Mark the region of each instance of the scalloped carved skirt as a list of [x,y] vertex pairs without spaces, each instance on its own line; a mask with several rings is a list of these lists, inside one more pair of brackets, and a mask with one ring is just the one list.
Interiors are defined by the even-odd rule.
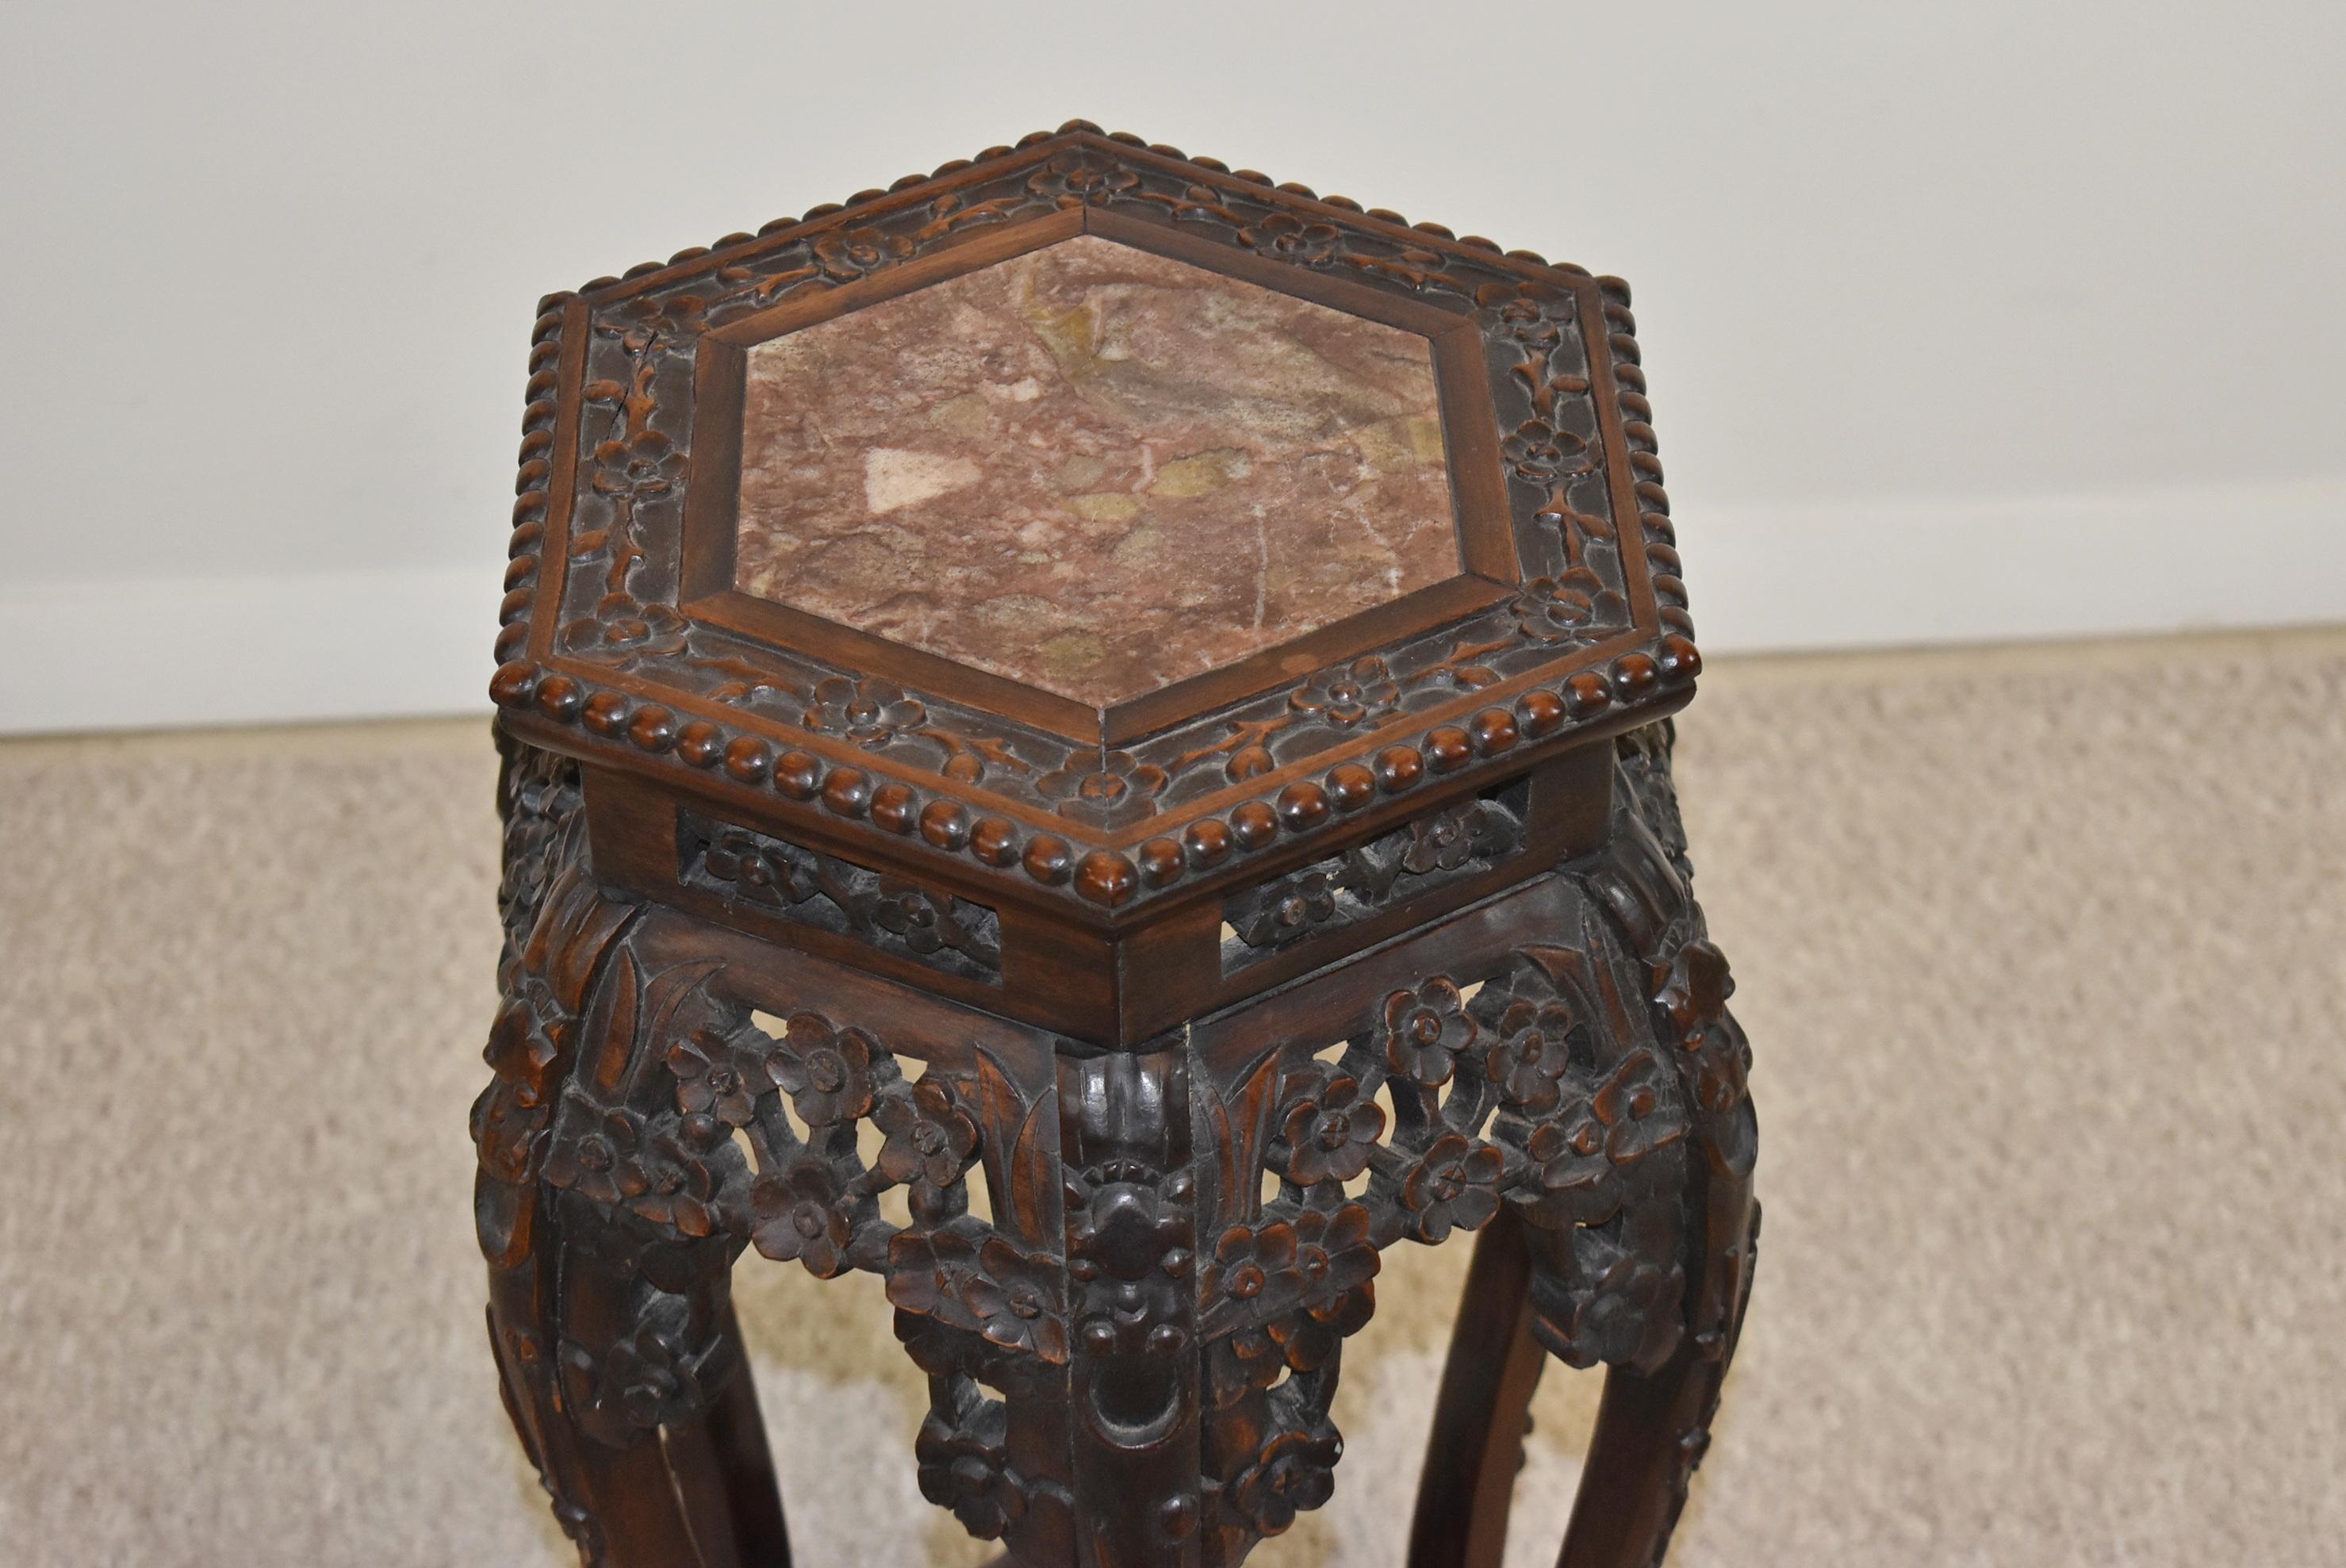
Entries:
[[[490,1272],[489,1324],[508,1411],[586,1563],[745,1568],[790,1561],[780,1501],[729,1296],[729,1269],[746,1250],[830,1278],[855,1269],[882,1275],[903,1349],[928,1375],[932,1406],[912,1443],[922,1492],[1029,1568],[1228,1565],[1331,1496],[1341,1441],[1329,1417],[1344,1339],[1370,1319],[1382,1248],[1478,1232],[1412,1526],[1412,1564],[1497,1564],[1530,1396],[1546,1357],[1608,1370],[1600,1418],[1560,1563],[1575,1568],[1658,1563],[1702,1453],[1749,1291],[1758,1227],[1746,1043],[1726,1009],[1729,973],[1691,898],[1662,724],[1601,744],[1595,831],[1563,853],[1520,862],[1494,892],[1458,882],[1538,838],[1523,796],[1494,791],[1230,901],[1231,951],[1302,952],[1298,978],[1127,1051],[1103,1050],[977,1010],[885,974],[611,885],[593,865],[576,765],[506,739],[504,999],[486,1053],[495,1077],[474,1107],[478,1228]],[[990,933],[948,901],[917,900],[814,853],[718,828],[679,832],[678,877],[942,964],[985,962]],[[1437,912],[1311,969],[1311,934],[1368,905]]]

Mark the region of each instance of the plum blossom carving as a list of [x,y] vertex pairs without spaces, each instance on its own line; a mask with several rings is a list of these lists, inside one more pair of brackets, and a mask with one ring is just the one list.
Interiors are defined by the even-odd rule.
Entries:
[[638,1158],[643,1139],[643,1118],[626,1107],[606,1108],[573,1088],[565,1093],[543,1173],[551,1186],[575,1191],[594,1202],[615,1206],[645,1190],[647,1184]]
[[1473,860],[1488,857],[1512,847],[1515,820],[1479,800],[1435,814],[1409,824],[1410,841],[1401,856],[1402,869],[1417,875],[1458,870]]
[[925,707],[892,683],[877,679],[854,679],[830,676],[815,685],[812,703],[803,713],[803,723],[809,729],[842,736],[865,747],[882,747],[902,732],[920,729],[928,721]]
[[1334,878],[1324,871],[1312,868],[1266,891],[1270,896],[1250,901],[1250,905],[1232,924],[1240,941],[1256,947],[1280,945],[1311,933],[1316,928],[1332,920],[1337,913],[1339,887]]
[[1495,1186],[1504,1170],[1504,1157],[1497,1147],[1451,1131],[1439,1135],[1402,1183],[1402,1202],[1413,1217],[1416,1234],[1426,1242],[1440,1242],[1455,1227],[1474,1230],[1495,1215],[1499,1201]]
[[687,1115],[708,1115],[731,1126],[746,1126],[753,1120],[759,1100],[780,1084],[774,1071],[780,1064],[780,1046],[753,1028],[730,1036],[704,1026],[671,1043],[665,1059],[676,1080],[678,1105]]
[[1269,1388],[1283,1365],[1273,1326],[1297,1307],[1306,1278],[1298,1257],[1296,1227],[1288,1220],[1270,1218],[1258,1224],[1233,1226],[1224,1231],[1199,1278],[1200,1310],[1221,1327],[1208,1369],[1214,1407],[1225,1408],[1252,1390]]
[[1341,1454],[1341,1441],[1330,1430],[1324,1432],[1286,1431],[1274,1436],[1231,1486],[1229,1495],[1239,1513],[1263,1536],[1278,1535],[1292,1526],[1297,1512],[1322,1506],[1333,1493],[1333,1468]]
[[644,429],[623,440],[609,440],[597,445],[594,454],[597,469],[589,484],[601,494],[639,500],[666,495],[675,489],[687,458],[672,439],[657,430]]
[[975,1319],[963,1300],[966,1280],[978,1271],[977,1242],[962,1229],[943,1227],[932,1230],[908,1229],[897,1233],[889,1242],[886,1288],[887,1298],[899,1311],[918,1317],[953,1319],[961,1327],[974,1327]]
[[740,1150],[719,1130],[720,1125],[705,1116],[687,1116],[676,1133],[659,1132],[651,1136],[639,1161],[645,1189],[627,1202],[629,1209],[643,1218],[696,1238],[710,1236],[722,1227],[718,1202],[728,1176],[744,1166]]
[[1234,1329],[1211,1342],[1206,1362],[1207,1393],[1213,1410],[1227,1410],[1250,1393],[1273,1387],[1285,1364],[1269,1322],[1256,1318],[1239,1321]]
[[719,1349],[715,1343],[695,1349],[688,1344],[690,1308],[683,1298],[663,1294],[654,1298],[640,1315],[633,1331],[611,1346],[603,1359],[594,1402],[617,1411],[634,1429],[649,1430],[704,1405],[702,1367]]
[[1600,1140],[1605,1156],[1616,1166],[1627,1166],[1681,1139],[1688,1130],[1685,1120],[1668,1097],[1669,1075],[1654,1054],[1641,1049],[1626,1056],[1576,1115],[1562,1119],[1575,1148]]
[[1162,767],[1139,762],[1127,751],[1117,749],[1099,754],[1076,753],[1064,767],[1040,776],[1035,786],[1045,797],[1056,802],[1059,813],[1111,826],[1154,811],[1153,800],[1168,784],[1170,776]]
[[1560,322],[1572,320],[1577,306],[1573,295],[1566,290],[1541,280],[1516,280],[1484,284],[1475,291],[1478,305],[1494,314],[1505,333],[1532,351],[1544,352],[1556,347],[1561,340]]
[[1722,1115],[1747,1097],[1749,1049],[1725,1004],[1733,993],[1733,982],[1724,954],[1706,938],[1697,937],[1684,942],[1659,972],[1654,999],[1677,1033],[1677,1044],[1690,1055],[1695,1104],[1704,1112]]
[[1315,267],[1326,266],[1335,259],[1342,233],[1331,224],[1308,221],[1285,212],[1274,212],[1256,222],[1238,229],[1235,236],[1240,244],[1273,259]]
[[[1584,1224],[1617,1212],[1644,1188],[1623,1185],[1616,1174],[1682,1140],[1689,1132],[1678,1078],[1655,1046],[1596,1039],[1576,980],[1568,997],[1553,993],[1554,972],[1545,978],[1524,977],[1514,988],[1488,987],[1476,999],[1475,1013],[1495,1038],[1484,1055],[1484,1075],[1498,1087],[1506,1110],[1494,1135],[1521,1152],[1514,1198],[1544,1225]],[[1621,1055],[1606,1060],[1607,1052],[1624,1046]]]
[[1362,1095],[1360,1082],[1346,1074],[1331,1074],[1311,1095],[1294,1104],[1287,1113],[1282,1130],[1290,1153],[1286,1174],[1300,1186],[1327,1181],[1346,1182],[1362,1176],[1386,1125],[1383,1108]]
[[1595,459],[1586,439],[1537,418],[1525,422],[1502,442],[1502,457],[1515,475],[1526,480],[1544,483],[1594,471]]
[[878,1100],[871,1115],[886,1138],[876,1159],[877,1168],[891,1181],[907,1185],[920,1180],[940,1188],[960,1179],[977,1146],[976,1125],[961,1111],[949,1083],[937,1075],[924,1075],[918,1083],[898,1086]]
[[1520,847],[1523,837],[1521,785],[1496,797],[1443,809],[1314,865],[1233,893],[1224,906],[1231,934],[1225,942],[1225,966],[1242,965],[1256,957],[1242,949],[1277,950],[1321,932],[1367,918],[1390,901],[1477,873]]
[[[597,331],[617,337],[623,350],[632,356],[639,356],[660,338],[680,339],[698,335],[705,329],[707,302],[701,296],[688,292],[669,295],[638,293],[617,303],[597,319]],[[607,383],[588,383],[589,402],[617,401],[617,389]]]
[[991,972],[999,968],[999,923],[995,911],[899,876],[884,874],[784,840],[707,820],[688,812],[683,820],[680,873],[686,882],[777,910],[792,921],[844,932],[957,972]]
[[1595,1190],[1608,1176],[1612,1164],[1606,1156],[1603,1128],[1590,1117],[1576,1117],[1570,1125],[1558,1122],[1544,1123],[1535,1128],[1526,1145],[1532,1179],[1548,1195],[1571,1195]]
[[1578,1021],[1569,1006],[1556,998],[1513,997],[1491,1025],[1494,1037],[1484,1056],[1484,1071],[1510,1105],[1532,1116],[1554,1110],[1561,1098],[1561,1080],[1572,1059],[1572,1036]]
[[885,232],[872,226],[831,230],[814,239],[811,248],[815,265],[827,279],[835,283],[852,282],[911,256],[916,248],[908,237]]
[[915,1441],[918,1481],[923,1496],[933,1504],[949,1509],[970,1534],[981,1540],[997,1539],[1024,1516],[1029,1505],[1030,1485],[1009,1463],[999,1440],[990,1441],[976,1432],[959,1429],[933,1413],[924,1420]]
[[1058,1309],[1060,1288],[1057,1260],[1054,1258],[1027,1256],[1001,1236],[989,1237],[978,1249],[979,1271],[968,1277],[963,1287],[963,1298],[978,1321],[985,1339],[1005,1349],[1026,1351],[1047,1362],[1063,1363],[1067,1358],[1066,1329]]
[[1301,1309],[1274,1319],[1267,1327],[1289,1366],[1298,1371],[1311,1371],[1326,1363],[1341,1339],[1366,1325],[1374,1308],[1372,1279],[1380,1269],[1380,1258],[1370,1238],[1371,1216],[1364,1206],[1353,1202],[1333,1212],[1306,1208],[1295,1220],[1297,1266],[1303,1278],[1305,1296]]
[[524,1178],[551,1111],[547,1100],[553,1069],[560,1057],[556,1042],[535,1009],[525,1000],[514,999],[500,1009],[484,1054],[494,1076],[473,1106],[472,1129],[483,1169],[500,1179],[515,1183]]
[[1234,1226],[1224,1232],[1200,1278],[1200,1295],[1210,1309],[1226,1302],[1275,1304],[1286,1301],[1300,1292],[1304,1279],[1297,1262],[1296,1233],[1293,1226],[1283,1221],[1269,1221],[1258,1226]]
[[798,1115],[811,1125],[825,1125],[865,1115],[872,1106],[872,1043],[860,1030],[837,1028],[818,1014],[801,1012],[788,1019],[784,1051],[770,1058],[771,1073],[780,1086],[790,1094]]
[[1545,1325],[1558,1356],[1571,1365],[1586,1368],[1602,1362],[1619,1364],[1634,1361],[1647,1339],[1667,1333],[1669,1317],[1684,1290],[1684,1275],[1676,1265],[1660,1265],[1632,1254],[1623,1254],[1604,1264],[1584,1288],[1575,1294],[1568,1313]]
[[1582,566],[1568,570],[1560,577],[1536,577],[1524,584],[1509,606],[1523,636],[1536,642],[1553,644],[1586,639],[1599,630],[1622,623],[1627,617],[1626,601],[1591,569]]
[[1540,1192],[1551,1199],[1576,1202],[1583,1208],[1600,1202],[1614,1171],[1679,1141],[1688,1130],[1684,1118],[1664,1095],[1664,1072],[1651,1053],[1638,1052],[1625,1060],[1596,1092],[1567,1102],[1560,1115],[1535,1127],[1525,1146],[1529,1164],[1528,1176]]
[[712,878],[735,885],[742,893],[762,901],[776,899],[792,903],[804,901],[821,890],[813,854],[777,840],[767,840],[737,830],[724,830],[714,836],[704,851],[702,865]]
[[788,921],[835,932],[959,974],[992,974],[1002,967],[1002,924],[994,911],[925,885],[808,850],[783,838],[772,838],[686,812],[680,819],[678,875],[689,885],[776,911]]
[[1568,1215],[1609,1202],[1607,1186],[1614,1171],[1687,1136],[1687,1121],[1658,1092],[1662,1070],[1650,1053],[1639,1052],[1620,1065],[1594,1095],[1569,1101],[1556,1119],[1535,1126],[1524,1149],[1530,1160],[1530,1179],[1553,1207]]
[[[546,894],[560,870],[560,852],[581,799],[576,765],[534,748],[525,748],[501,743],[501,804],[505,813],[504,863],[498,895],[506,937],[499,972],[513,974],[520,946],[534,927]],[[526,1007],[519,998],[508,996],[505,1008]]]
[[1367,656],[1320,672],[1290,695],[1290,707],[1298,714],[1337,728],[1348,729],[1392,712],[1398,707],[1400,692],[1382,657]]
[[1049,199],[1062,209],[1093,205],[1103,205],[1135,192],[1141,183],[1137,173],[1107,158],[1083,149],[1069,149],[1054,155],[1026,183],[1030,194]]
[[719,1367],[729,1349],[714,1337],[696,1345],[691,1339],[691,1304],[679,1296],[656,1292],[635,1309],[626,1329],[614,1339],[598,1347],[565,1338],[555,1357],[566,1400],[584,1428],[607,1442],[621,1446],[640,1434],[705,1408],[712,1372]]
[[876,924],[898,936],[912,952],[920,954],[933,953],[947,946],[961,948],[967,939],[954,914],[951,897],[903,879],[882,876],[877,881],[869,913]]
[[627,596],[627,604],[617,605],[599,626],[599,636],[606,648],[632,661],[680,652],[687,645],[690,622],[671,606],[658,603],[645,604]]
[[798,1150],[775,1172],[759,1176],[750,1190],[753,1223],[751,1241],[760,1254],[777,1261],[799,1260],[817,1278],[832,1278],[847,1266],[846,1252],[853,1235],[852,1199],[843,1193],[828,1163],[808,1150]]
[[1428,1085],[1441,1085],[1452,1077],[1456,1054],[1473,1042],[1477,1029],[1466,1013],[1459,988],[1446,978],[1434,977],[1413,991],[1395,992],[1389,996],[1384,1010],[1387,1065],[1396,1074]]

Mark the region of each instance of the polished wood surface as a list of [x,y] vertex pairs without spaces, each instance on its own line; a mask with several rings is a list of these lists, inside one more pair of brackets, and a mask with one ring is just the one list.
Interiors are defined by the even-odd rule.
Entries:
[[[1563,1564],[1639,1568],[1660,1561],[1707,1440],[1751,1280],[1756,1135],[1727,969],[1695,903],[1669,771],[1670,714],[1691,696],[1695,656],[1622,286],[1079,125],[553,302],[540,326],[497,685],[505,842],[503,994],[474,1123],[491,1335],[508,1411],[585,1563],[765,1568],[790,1561],[781,1504],[728,1291],[740,1257],[880,1277],[932,1403],[913,1444],[922,1492],[1025,1568],[1228,1568],[1331,1495],[1342,1441],[1330,1417],[1344,1339],[1369,1320],[1383,1249],[1479,1231],[1408,1536],[1413,1565],[1497,1563],[1531,1391],[1548,1357],[1608,1380]],[[1118,717],[811,617],[727,619],[729,438],[710,425],[745,343],[1027,248],[1039,233],[1146,231],[1148,248],[1405,326],[1463,344],[1491,374],[1443,413],[1462,511],[1499,525],[1466,550],[1466,597],[1415,595],[1160,691]]]

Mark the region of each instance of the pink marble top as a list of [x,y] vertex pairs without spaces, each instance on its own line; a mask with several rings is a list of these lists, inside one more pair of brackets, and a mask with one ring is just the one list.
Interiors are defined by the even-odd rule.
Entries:
[[1428,342],[1417,335],[1093,236],[1080,236],[758,344],[748,351],[736,583],[750,593],[1082,701],[1104,706],[1215,667],[1461,571]]

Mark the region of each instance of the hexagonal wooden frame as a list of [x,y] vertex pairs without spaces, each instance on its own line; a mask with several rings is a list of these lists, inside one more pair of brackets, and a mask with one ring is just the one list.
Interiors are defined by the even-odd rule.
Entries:
[[[519,738],[582,758],[598,773],[703,798],[729,820],[892,867],[992,906],[1028,902],[1101,932],[1314,860],[1443,803],[1499,786],[1569,748],[1657,718],[1685,702],[1698,668],[1624,285],[1495,246],[1076,124],[826,209],[546,300],[537,327],[495,698]],[[1088,732],[1075,703],[731,592],[725,473],[738,467],[738,417],[722,416],[745,341],[1085,231],[1423,331],[1434,342],[1468,573],[1116,708]],[[1378,703],[1347,722],[1311,670],[1362,660]],[[842,728],[835,697],[859,682],[904,721]]]

